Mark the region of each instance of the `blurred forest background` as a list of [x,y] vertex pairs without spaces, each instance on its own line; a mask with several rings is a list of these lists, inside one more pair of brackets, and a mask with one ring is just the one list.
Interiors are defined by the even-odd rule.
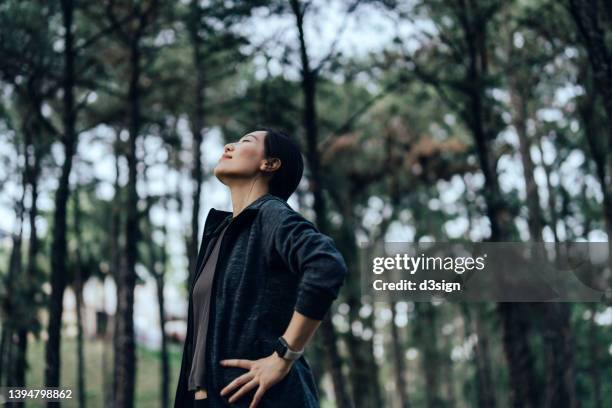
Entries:
[[182,350],[188,274],[192,272],[205,216],[211,207],[230,209],[228,191],[210,174],[225,144],[263,125],[279,126],[299,138],[307,164],[304,182],[289,203],[334,238],[351,269],[346,286],[306,352],[320,387],[322,407],[609,407],[612,400],[612,306],[608,303],[464,303],[368,302],[360,297],[357,251],[360,241],[392,240],[401,241],[608,241],[612,233],[612,3],[604,0],[347,0],[343,1],[137,0],[5,0],[0,3],[0,289],[1,310],[0,386],[60,386],[73,389],[72,407],[172,406]]

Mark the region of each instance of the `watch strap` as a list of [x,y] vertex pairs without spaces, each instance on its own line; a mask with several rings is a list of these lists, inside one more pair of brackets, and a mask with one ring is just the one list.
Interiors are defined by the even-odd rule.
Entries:
[[296,360],[300,358],[303,355],[304,349],[296,351],[291,349],[285,339],[281,336],[278,340],[283,344],[285,348],[285,352],[283,356],[280,357],[282,357],[289,360]]
[[297,351],[293,351],[288,348],[287,349],[283,358],[290,360],[295,360],[299,359],[302,354],[302,352]]

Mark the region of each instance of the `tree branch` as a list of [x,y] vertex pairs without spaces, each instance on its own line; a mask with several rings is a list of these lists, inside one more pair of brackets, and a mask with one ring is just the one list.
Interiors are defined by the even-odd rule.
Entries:
[[349,6],[345,14],[342,22],[330,47],[330,49],[326,56],[321,60],[313,70],[315,75],[319,73],[326,63],[332,58],[335,53],[336,48],[342,35],[346,28],[349,20],[349,16],[356,10],[361,0],[356,0]]

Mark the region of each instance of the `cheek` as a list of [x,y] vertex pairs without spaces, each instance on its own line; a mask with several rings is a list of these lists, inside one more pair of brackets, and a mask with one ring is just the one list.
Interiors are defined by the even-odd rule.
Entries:
[[262,154],[259,150],[258,147],[253,145],[254,146],[244,146],[241,150],[239,155],[239,159],[246,165],[250,167],[258,167]]

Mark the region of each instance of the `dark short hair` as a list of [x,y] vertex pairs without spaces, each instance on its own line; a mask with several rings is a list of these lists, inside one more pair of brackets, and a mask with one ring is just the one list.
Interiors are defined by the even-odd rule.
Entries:
[[281,167],[273,173],[272,177],[269,182],[269,193],[279,197],[286,201],[296,190],[301,180],[303,174],[304,164],[301,151],[299,145],[286,133],[281,130],[265,126],[257,128],[257,130],[266,132],[264,143],[265,147],[265,156],[268,158],[278,158],[281,162]]

